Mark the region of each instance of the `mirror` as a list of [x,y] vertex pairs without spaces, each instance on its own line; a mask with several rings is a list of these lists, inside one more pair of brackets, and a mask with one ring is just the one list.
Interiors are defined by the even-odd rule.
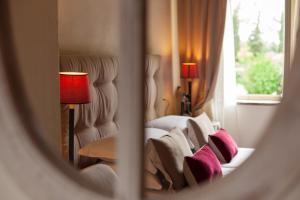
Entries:
[[[120,96],[117,84],[120,65],[118,53],[120,50],[119,0],[105,1],[94,0],[82,1],[75,1],[63,0],[59,2],[58,8],[60,64],[60,72],[65,72],[60,74],[60,86],[62,109],[61,108],[62,123],[63,153],[64,159],[68,161],[82,174],[86,176],[99,187],[105,187],[111,194],[115,192],[117,181],[117,134],[119,133],[118,108]],[[67,72],[80,72],[85,74],[71,74]],[[74,112],[74,118],[69,116]],[[70,139],[71,135],[75,139]],[[82,78],[87,75],[88,77]]]
[[[205,36],[205,32],[190,33],[190,29],[197,30],[197,22],[200,27],[206,25],[201,22],[190,20],[195,17],[202,19],[197,10],[205,8],[197,2],[191,4],[180,1],[176,3],[167,1],[163,2],[153,1],[148,2],[147,45],[147,56],[145,66],[147,70],[146,91],[146,147],[145,154],[149,152],[147,140],[151,139],[156,152],[176,151],[169,148],[171,142],[179,143],[180,148],[189,149],[182,155],[191,157],[201,149],[203,145],[198,141],[201,135],[211,135],[221,127],[225,127],[239,146],[254,148],[265,125],[277,106],[276,101],[281,98],[283,69],[278,69],[278,65],[284,65],[283,54],[283,6],[276,7],[276,15],[271,17],[262,11],[253,17],[259,19],[254,27],[249,15],[241,16],[241,21],[237,24],[238,13],[246,13],[242,9],[249,8],[248,4],[232,2],[230,9],[228,5],[217,5],[220,10],[228,8],[227,18],[224,22],[225,38],[222,49],[218,47],[222,40],[213,40],[209,38],[224,35],[219,33],[222,26],[216,27],[217,31]],[[73,120],[69,111],[72,106],[62,106],[63,130],[68,134],[62,135],[62,142],[63,154],[66,160],[70,160],[68,153],[73,151],[71,161],[82,172],[86,172],[90,179],[97,183],[100,179],[93,175],[98,172],[100,166],[111,172],[109,180],[117,179],[115,148],[116,141],[111,138],[118,133],[110,130],[118,128],[116,106],[118,102],[116,84],[117,71],[116,66],[122,66],[113,57],[103,59],[102,55],[115,55],[119,50],[118,16],[114,15],[118,12],[117,1],[105,1],[75,2],[59,1],[59,29],[60,71],[89,73],[88,88],[90,95],[88,101],[72,102],[61,102],[67,104],[76,104],[75,109],[74,122],[67,126],[69,122]],[[148,183],[155,183],[157,188],[180,189],[187,184],[187,175],[182,172],[184,165],[174,167],[178,160],[173,160],[172,166],[165,171],[158,165],[151,166],[145,173],[145,185],[147,189]],[[262,53],[264,66],[268,66],[273,71],[267,74],[272,74],[276,85],[265,88],[264,93],[275,95],[261,97],[260,88],[256,90],[249,89],[247,84],[253,84],[251,68],[258,67],[255,58],[261,58]],[[238,103],[233,105],[230,100],[223,98],[226,93],[225,88],[220,82],[228,83],[237,79],[241,93],[249,99],[238,99]],[[240,50],[235,54],[238,73],[232,77],[224,67],[229,63],[227,55],[230,50],[233,55],[232,46],[240,44]],[[172,113],[175,125],[166,128],[167,123],[154,121]],[[229,19],[234,21],[230,40],[236,39],[235,43],[231,43],[231,50],[225,49],[230,37],[228,27]],[[181,172],[179,179],[184,180],[182,184],[176,184],[172,168],[178,168]],[[221,66],[219,66],[215,56],[210,61],[202,60],[206,55],[209,60],[210,52],[220,56]],[[259,30],[260,26],[272,24],[268,20],[278,22],[274,26],[278,33],[272,27],[266,30]],[[74,144],[67,142],[73,124],[75,129]],[[97,98],[101,99],[104,95],[105,99],[102,103],[107,106],[100,109],[99,104],[90,103]],[[203,36],[214,45],[206,47],[207,52],[203,52]],[[253,0],[250,4],[256,9],[267,6]],[[219,161],[221,157],[214,148],[218,149],[216,144],[210,149]],[[162,161],[170,161],[168,155],[157,155]],[[250,119],[258,120],[255,127],[249,127]],[[182,12],[181,7],[192,11],[192,16],[188,16],[186,11]],[[189,174],[195,183],[191,166],[184,166],[189,168]],[[254,31],[241,31],[248,24]],[[209,3],[205,6],[209,18],[211,8]],[[277,37],[267,37],[269,29]],[[99,65],[104,71],[94,71],[94,67]],[[212,65],[216,68],[211,71],[205,67]],[[104,162],[110,163],[114,165],[107,167],[103,166]],[[263,102],[255,102],[258,97],[264,98]],[[258,119],[258,110],[267,114],[260,114],[261,119]],[[229,10],[234,14],[232,18],[228,17]],[[263,78],[262,83],[269,85],[268,81]],[[87,74],[70,74],[76,77]],[[251,48],[256,47],[259,42],[259,51]],[[104,8],[105,12],[99,12],[99,7]],[[248,149],[246,158],[253,150]],[[237,167],[228,167],[230,172]],[[175,127],[181,128],[180,130],[170,130]],[[102,148],[94,151],[95,146]],[[207,30],[215,30],[207,26]],[[162,137],[167,141],[159,141]],[[265,16],[271,18],[265,21]],[[233,92],[231,97],[237,97]],[[87,154],[83,153],[85,146]],[[149,167],[147,161],[144,167]],[[168,123],[173,119],[167,118]],[[202,116],[203,110],[207,114]],[[234,118],[227,118],[233,114]],[[219,76],[214,75],[219,71]],[[167,163],[162,163],[163,168]],[[218,110],[217,106],[223,107]],[[87,105],[76,105],[88,103]],[[159,151],[158,145],[162,147]]]
[[[270,0],[254,0],[246,1],[238,0],[222,1],[199,1],[195,0],[187,1],[164,1],[148,0],[147,5],[147,53],[151,54],[160,55],[160,70],[153,76],[158,90],[155,106],[157,117],[146,122],[146,137],[152,143],[145,148],[146,167],[151,171],[156,174],[165,191],[181,191],[187,188],[214,182],[232,173],[248,159],[253,154],[258,143],[263,136],[265,129],[279,105],[283,97],[283,90],[286,76],[284,68],[289,68],[290,55],[287,49],[290,44],[289,33],[290,13],[287,3],[283,0],[274,5]],[[148,88],[146,98],[151,95]],[[204,167],[209,168],[210,172],[206,171]],[[186,139],[185,144],[180,143]],[[151,64],[156,65],[153,60]]]
[[[233,0],[226,2],[213,1],[207,2],[194,0],[190,1],[169,1],[147,0],[147,33],[145,94],[145,169],[144,173],[146,194],[176,191],[214,181],[231,173],[254,153],[255,147],[282,98],[285,60],[284,46],[286,45],[285,32],[285,0],[273,6],[269,0],[253,0],[249,1]],[[69,148],[67,139],[70,132],[68,124],[68,106],[62,106],[63,130],[63,151],[65,159],[69,159],[67,154],[75,155],[74,166],[82,171],[104,165],[112,168],[117,178],[116,136],[119,132],[117,118],[118,104],[117,77],[122,63],[119,63],[120,33],[117,1],[78,1],[71,3],[65,0],[59,2],[59,31],[60,71],[66,72],[75,71],[86,72],[89,76],[90,103],[85,105],[76,105],[74,122],[75,140],[74,148]],[[205,168],[204,160],[211,162],[213,174],[207,175],[201,174],[199,168]],[[95,174],[98,168],[87,173]],[[208,159],[206,154],[210,155],[214,160]],[[103,12],[99,12],[100,6]]]

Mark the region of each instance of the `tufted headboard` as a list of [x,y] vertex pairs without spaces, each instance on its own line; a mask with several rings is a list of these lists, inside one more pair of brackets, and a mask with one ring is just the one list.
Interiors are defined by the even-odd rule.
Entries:
[[[116,83],[118,72],[118,62],[117,58],[111,57],[85,56],[60,56],[60,71],[68,71],[87,72],[89,76],[90,86],[91,103],[83,105],[76,105],[75,110],[75,120],[74,124],[75,130],[75,152],[78,152],[79,148],[83,147],[91,142],[103,137],[109,136],[118,133],[117,113],[118,103],[118,95]],[[87,158],[75,156],[79,167],[81,168],[88,165],[93,164],[94,160]],[[67,132],[66,124],[63,119],[62,129],[66,129],[62,132]],[[66,118],[66,108],[63,109],[62,118]],[[66,141],[66,138],[62,139]]]
[[[69,55],[60,57],[60,71],[67,71],[88,72],[90,84],[91,103],[84,105],[76,105],[75,110],[75,120],[74,124],[75,128],[75,152],[78,152],[79,149],[92,142],[101,138],[116,134],[118,133],[119,129],[117,121],[118,101],[117,83],[118,69],[118,62],[117,58],[113,57],[85,56],[77,56]],[[157,118],[156,100],[157,102],[157,86],[156,82],[157,78],[157,74],[160,64],[160,56],[152,55],[148,55],[146,58],[146,64],[145,68],[146,74],[146,79],[145,83],[146,91],[146,121],[147,121]],[[68,131],[68,110],[67,106],[62,106],[62,123],[63,143],[65,147],[63,150],[65,157],[67,157]],[[97,160],[76,155],[75,157],[75,161],[79,168],[82,168],[95,163]]]
[[160,68],[160,56],[156,55],[148,55],[146,58],[146,64],[145,68],[146,72],[145,89],[145,96],[146,94],[145,101],[146,110],[145,115],[145,120],[148,121],[152,120],[158,117],[158,113],[157,104],[156,106],[158,95],[157,79],[158,72]]

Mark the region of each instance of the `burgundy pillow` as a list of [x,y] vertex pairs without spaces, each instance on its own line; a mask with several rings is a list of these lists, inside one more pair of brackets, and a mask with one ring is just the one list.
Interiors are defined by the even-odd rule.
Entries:
[[216,177],[222,176],[221,165],[218,159],[212,150],[209,146],[210,145],[205,145],[200,149],[192,156],[186,156],[184,162],[184,174],[187,181],[190,186],[196,185],[205,181],[210,181],[210,182]]
[[234,157],[238,152],[238,148],[236,143],[229,133],[227,133],[226,130],[222,129],[219,129],[215,134],[211,135],[209,135],[209,144],[212,149],[218,158],[222,163],[229,163]]

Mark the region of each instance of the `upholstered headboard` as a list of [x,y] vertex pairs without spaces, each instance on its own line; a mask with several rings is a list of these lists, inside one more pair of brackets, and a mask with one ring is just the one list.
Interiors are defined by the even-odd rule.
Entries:
[[[83,105],[77,105],[75,108],[75,124],[74,122],[75,130],[75,153],[82,147],[97,139],[118,133],[117,115],[118,101],[118,96],[116,83],[118,72],[118,60],[113,57],[82,56],[81,56],[60,56],[60,71],[68,71],[87,72],[89,76],[90,86],[91,103]],[[81,167],[91,164],[91,159],[81,157],[77,157],[77,161]],[[67,125],[66,124],[62,124],[63,128]]]
[[[75,152],[86,145],[100,138],[106,137],[118,133],[119,129],[117,121],[118,101],[117,83],[118,69],[118,62],[117,58],[113,57],[85,56],[75,56],[60,56],[60,71],[68,71],[87,72],[89,76],[90,85],[91,103],[84,105],[77,105],[75,108]],[[146,90],[146,115],[145,117],[147,121],[157,118],[157,110],[156,106],[157,98],[157,86],[156,82],[157,78],[157,74],[160,64],[160,57],[155,55],[148,55],[146,58],[146,64],[145,68],[146,72],[146,80],[145,84]],[[65,106],[62,110],[62,124],[63,142],[67,148],[68,122],[67,107]],[[97,160],[89,158],[81,157],[77,155],[75,160],[80,168],[93,164]],[[67,155],[66,148],[65,149],[64,154]]]
[[157,84],[157,77],[158,71],[160,67],[160,56],[156,55],[148,55],[146,58],[146,68],[145,66],[146,74],[145,93],[146,97],[145,98],[146,108],[145,117],[146,121],[149,121],[154,119],[158,117],[158,109],[156,104],[158,95],[157,96],[158,91]]

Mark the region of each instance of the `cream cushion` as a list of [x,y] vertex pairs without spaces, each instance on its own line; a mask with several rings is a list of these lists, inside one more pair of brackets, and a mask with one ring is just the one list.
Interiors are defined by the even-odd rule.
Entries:
[[145,142],[146,142],[150,139],[152,138],[157,139],[169,134],[169,131],[163,130],[164,129],[152,128],[145,128]]
[[208,143],[211,148],[214,152],[217,157],[221,163],[227,163],[226,160],[223,155],[215,144],[211,139],[209,136],[208,141]]
[[208,117],[206,113],[202,113],[202,114],[194,118],[192,118],[188,119],[187,124],[188,132],[188,136],[191,140],[195,146],[196,151],[204,145],[208,143],[208,137],[209,135],[214,133],[215,131],[213,125],[211,121]]
[[185,156],[192,156],[193,154],[191,151],[186,139],[182,131],[178,128],[174,128],[170,133],[170,134],[163,137],[159,139],[150,139],[149,142],[152,146],[157,154],[154,166],[161,171],[164,175],[167,174],[170,176],[165,179],[171,178],[174,190],[182,189],[186,185],[186,181],[183,172],[183,164]]
[[90,181],[97,187],[102,188],[100,189],[108,194],[113,195],[115,186],[116,186],[118,178],[116,174],[109,166],[102,164],[97,164],[86,168],[80,171],[80,173]]
[[170,131],[175,128],[179,128],[183,132],[190,147],[192,149],[194,148],[194,144],[193,143],[188,136],[189,135],[187,126],[187,122],[191,117],[186,116],[168,115],[169,116],[164,116],[150,121],[146,122],[145,127],[150,128],[155,128],[162,129],[168,131]]
[[189,186],[193,186],[198,185],[198,184],[191,170],[186,161],[184,161],[183,166],[184,174]]
[[169,116],[164,116],[150,121],[146,122],[145,126],[148,128],[157,128],[165,130],[170,131],[175,128],[180,128],[178,129],[185,130],[187,127],[187,120],[191,118],[192,117],[183,116],[171,115],[167,115]]

